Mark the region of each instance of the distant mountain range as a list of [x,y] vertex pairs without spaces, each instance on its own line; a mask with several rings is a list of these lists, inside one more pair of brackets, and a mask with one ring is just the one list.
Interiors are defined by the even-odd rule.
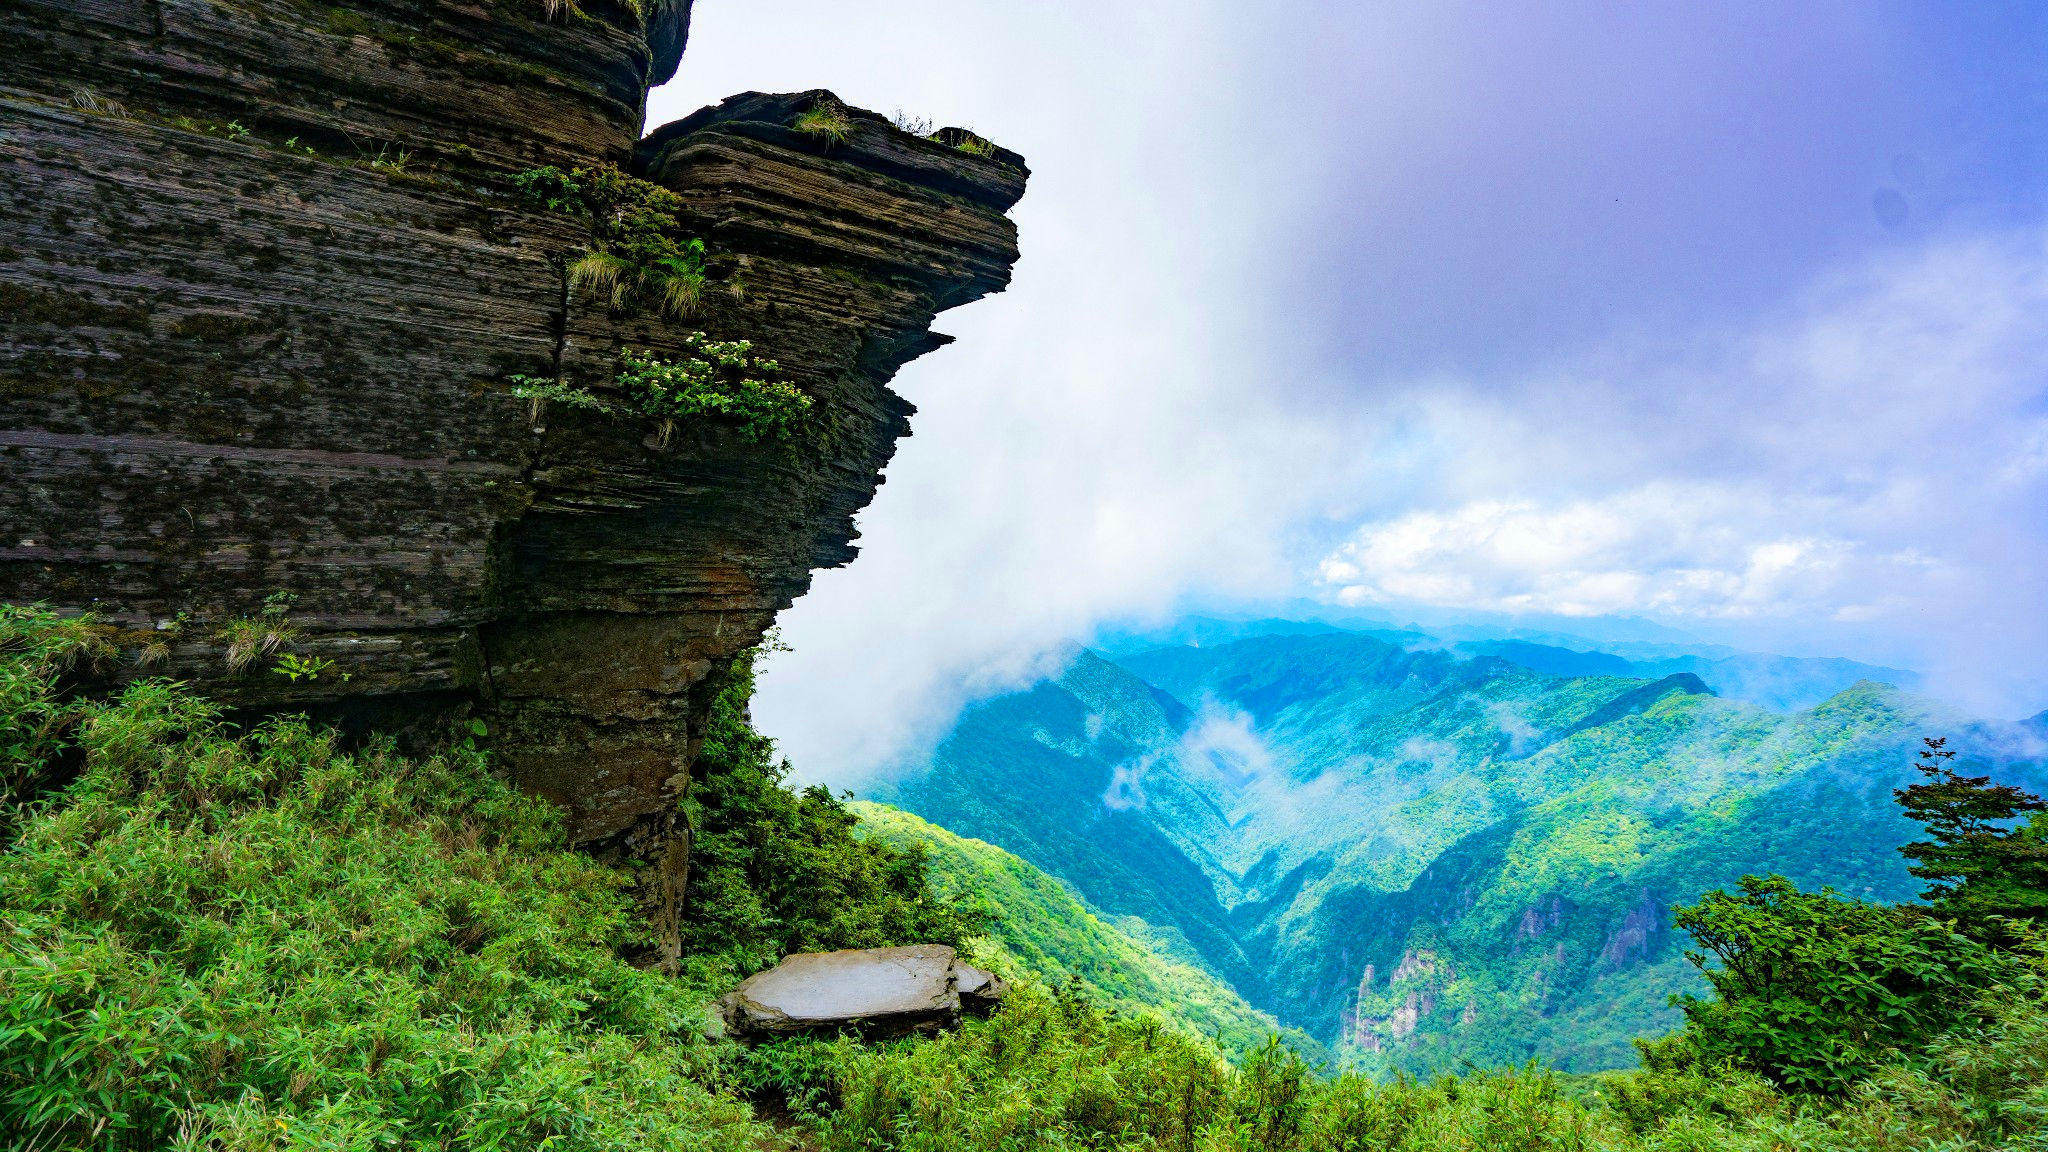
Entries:
[[1442,645],[1462,655],[1492,655],[1539,673],[1567,677],[1598,675],[1655,678],[1679,672],[1695,673],[1716,694],[1782,712],[1811,707],[1864,679],[1915,692],[1924,683],[1918,672],[1839,658],[1788,657],[1707,644],[1679,644],[1666,641],[1601,641],[1568,633],[1531,631],[1508,637],[1494,636],[1498,629],[1468,627],[1444,634],[1396,628],[1343,628],[1324,622],[1265,619],[1234,621],[1194,615],[1160,629],[1112,632],[1098,638],[1093,648],[1112,658],[1170,646],[1206,647],[1269,635],[1305,635],[1349,632],[1403,644]]
[[1103,651],[1075,648],[1062,676],[969,708],[927,764],[873,794],[946,829],[999,846],[1063,881],[1098,914],[1229,984],[1253,1006],[1309,1033],[1352,1066],[1416,1071],[1543,1058],[1572,1071],[1632,1064],[1628,1038],[1673,1025],[1667,994],[1696,987],[1668,908],[1755,871],[1877,900],[1910,900],[1918,889],[1894,850],[1918,830],[1900,818],[1889,793],[1909,781],[1918,737],[1940,733],[2001,776],[2039,791],[2045,780],[2040,726],[1973,722],[1871,677],[1896,670],[1750,654],[1582,650],[1524,640],[1448,640],[1411,631],[1363,632],[1289,621],[1236,622],[1183,620],[1162,645],[1113,637]]

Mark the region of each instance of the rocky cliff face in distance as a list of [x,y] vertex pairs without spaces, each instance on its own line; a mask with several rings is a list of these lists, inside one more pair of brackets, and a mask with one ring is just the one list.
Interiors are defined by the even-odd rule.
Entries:
[[[1008,210],[1025,188],[1022,159],[955,130],[922,139],[821,92],[739,96],[639,139],[646,89],[674,73],[688,29],[688,2],[352,0],[342,8],[280,0],[0,0],[0,36],[10,51],[0,104],[0,599],[95,611],[123,631],[130,660],[112,676],[171,675],[248,711],[303,710],[362,729],[439,731],[475,719],[518,782],[565,805],[577,839],[599,853],[656,860],[647,898],[672,914],[688,852],[675,807],[723,667],[807,587],[811,570],[851,559],[852,515],[869,501],[912,409],[886,386],[899,366],[947,341],[928,329],[937,312],[1003,288],[1018,252]],[[751,343],[810,404],[795,435],[755,439],[737,421],[701,416],[662,430],[645,419],[514,397],[513,376],[625,407],[615,381],[625,349],[674,358],[694,332]],[[631,292],[635,267],[592,277],[579,260],[646,240],[695,262],[685,300]],[[627,197],[595,200],[597,182]]]

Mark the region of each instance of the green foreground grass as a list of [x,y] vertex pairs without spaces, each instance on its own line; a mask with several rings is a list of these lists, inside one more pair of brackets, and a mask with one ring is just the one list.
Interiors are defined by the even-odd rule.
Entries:
[[1382,1083],[1354,1076],[1318,1077],[1285,1047],[1269,1046],[1232,1067],[1207,1047],[1144,1017],[1110,1017],[1084,1000],[1033,990],[1014,997],[997,1016],[936,1040],[864,1048],[848,1042],[787,1042],[752,1053],[742,1082],[784,1090],[832,1151],[989,1152],[1008,1149],[1178,1149],[1190,1152],[1539,1152],[1603,1149],[1632,1152],[2027,1149],[2048,1147],[2048,1017],[2037,1005],[2008,1007],[1967,1038],[1947,1038],[1909,1063],[1888,1067],[1843,1098],[1782,1093],[1760,1077],[1724,1068],[1668,1069],[1572,1078],[1528,1068]]
[[[1535,1069],[1391,1083],[1319,1075],[1277,1043],[1232,1064],[1213,1045],[1144,1014],[1113,1015],[1080,991],[1025,985],[998,1014],[941,1037],[865,1046],[843,1039],[743,1048],[719,1039],[705,1007],[712,989],[637,969],[619,959],[639,932],[625,895],[628,877],[567,849],[557,814],[495,781],[483,754],[461,745],[420,761],[377,747],[344,753],[330,735],[288,718],[242,733],[176,685],[142,681],[103,703],[71,699],[61,689],[68,670],[110,654],[104,634],[30,610],[0,609],[0,956],[0,1146],[12,1149],[406,1149],[613,1150],[774,1148],[792,1141],[833,1150],[1168,1149],[2048,1149],[2048,1018],[2034,994],[2007,993],[1955,1034],[1896,1056],[1844,1095],[1798,1095],[1728,1067],[1674,1059],[1638,1073],[1566,1080]],[[890,875],[876,890],[901,907],[900,868],[868,853],[858,866]],[[734,854],[742,873],[772,854]],[[789,817],[815,835],[822,816]]]

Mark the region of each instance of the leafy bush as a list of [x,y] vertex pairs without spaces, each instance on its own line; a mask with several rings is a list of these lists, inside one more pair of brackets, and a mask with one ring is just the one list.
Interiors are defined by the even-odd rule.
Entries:
[[583,195],[583,184],[577,177],[554,166],[550,165],[521,172],[513,176],[513,183],[522,195],[550,211],[573,213],[587,210]]
[[205,703],[162,681],[138,681],[108,704],[60,702],[55,685],[62,666],[90,650],[79,622],[52,622],[11,609],[0,621],[0,686],[10,770],[37,770],[66,742],[83,752],[84,768],[59,809],[32,818],[0,865],[0,1143],[8,1147],[652,1149],[744,1147],[757,1132],[743,1104],[699,1086],[701,998],[675,982],[620,962],[615,947],[635,931],[622,890],[628,878],[567,849],[557,812],[491,778],[480,754],[464,746],[420,763],[379,748],[348,756],[300,720],[278,720],[239,736]]
[[924,850],[854,836],[858,818],[821,785],[794,792],[781,784],[790,766],[776,757],[773,743],[752,727],[747,710],[754,684],[754,652],[736,658],[727,684],[715,701],[686,806],[693,835],[690,875],[683,914],[684,951],[716,961],[715,965],[740,976],[767,967],[788,953],[918,943],[963,944],[980,926],[963,901],[938,899],[931,890]]
[[685,339],[686,357],[670,362],[626,351],[616,381],[642,414],[655,419],[665,444],[678,420],[707,414],[735,420],[744,439],[787,438],[814,402],[790,383],[761,379],[780,370],[775,361],[752,357],[749,341],[715,341],[695,332]]
[[992,1020],[969,1022],[957,1032],[933,1041],[902,1043],[864,1050],[841,1044],[823,1053],[836,1061],[838,1107],[817,1125],[827,1149],[959,1150],[1021,1147],[1194,1148],[1203,1128],[1224,1115],[1229,1086],[1229,1071],[1212,1049],[1145,1018],[1113,1019],[1080,998],[1024,989],[1013,994]]
[[1144,1017],[1117,1018],[1070,994],[1027,988],[1012,994],[995,1016],[936,1039],[863,1048],[844,1041],[787,1041],[753,1050],[740,1059],[736,1085],[782,1092],[831,1152],[977,1152],[1016,1148],[1236,1152],[1347,1152],[1352,1149],[1514,1151],[1592,1148],[1592,1136],[1609,1130],[1594,1111],[1567,1098],[1557,1077],[1534,1069],[1381,1085],[1355,1076],[1319,1078],[1285,1047],[1271,1043],[1234,1069],[1207,1046]]
[[2010,997],[1971,1030],[1936,1040],[1917,1062],[1885,1065],[1843,1099],[1783,1092],[1759,1075],[1685,1059],[1652,1059],[1642,1071],[1569,1079],[1536,1067],[1377,1083],[1361,1076],[1315,1076],[1281,1045],[1269,1045],[1233,1069],[1205,1045],[1141,1017],[1119,1019],[1070,994],[1026,987],[991,1017],[937,1038],[864,1047],[849,1040],[791,1040],[730,1054],[721,1081],[736,1090],[782,1100],[827,1152],[992,1152],[1011,1149],[1180,1150],[1187,1152],[1576,1152],[1783,1152],[2013,1149],[2039,1147],[2048,1133],[2048,1017],[2039,1002]]
[[609,400],[563,382],[520,375],[511,376],[513,397],[529,401],[531,420],[538,422],[547,406],[555,403],[614,416],[632,412],[655,420],[661,443],[666,445],[679,421],[709,415],[735,422],[742,437],[751,441],[791,437],[814,401],[793,384],[761,378],[780,371],[777,362],[752,356],[749,341],[713,341],[700,331],[684,337],[684,358],[668,361],[626,350],[613,383],[627,395],[623,402]]
[[1687,953],[1715,988],[1717,1000],[1681,997],[1688,1041],[1708,1063],[1727,1061],[1793,1089],[1839,1093],[1900,1052],[1913,1052],[1969,1018],[1985,992],[2029,977],[2023,965],[1964,935],[1921,908],[1842,901],[1830,890],[1804,894],[1783,877],[1743,877],[1738,893],[1714,892],[1676,911],[1676,922],[1720,961],[1709,968],[1704,952]]

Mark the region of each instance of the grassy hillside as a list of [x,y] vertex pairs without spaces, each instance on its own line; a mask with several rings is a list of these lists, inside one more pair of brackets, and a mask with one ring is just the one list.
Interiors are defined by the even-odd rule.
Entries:
[[702,994],[620,959],[642,928],[629,913],[627,877],[568,850],[558,812],[494,780],[482,755],[465,745],[417,762],[376,747],[350,754],[300,720],[278,720],[244,734],[223,723],[216,708],[164,682],[141,681],[104,705],[65,698],[56,688],[68,668],[114,655],[92,627],[0,607],[0,774],[18,834],[0,861],[0,1143],[9,1148],[363,1149],[389,1147],[730,1149],[764,1134],[743,1103],[707,1089],[699,1072],[709,1055]]
[[920,852],[852,836],[857,818],[821,789],[799,794],[778,785],[785,767],[745,719],[750,666],[744,657],[714,710],[690,812],[700,848],[685,912],[685,980],[629,964],[651,950],[628,896],[633,877],[570,849],[559,811],[500,782],[464,730],[439,756],[406,759],[379,742],[351,750],[298,717],[240,730],[179,685],[146,679],[101,702],[68,690],[120,657],[108,628],[0,604],[0,1147],[34,1149],[732,1149],[772,1135],[722,1083],[731,1046],[718,1044],[707,1001],[731,981],[792,951],[959,939],[967,926],[955,904],[932,893]]
[[1272,1016],[1252,1008],[1234,989],[1200,968],[1103,920],[1064,884],[1015,855],[979,840],[961,837],[899,809],[857,801],[849,806],[861,819],[861,834],[904,848],[921,848],[938,892],[965,894],[987,912],[986,936],[975,942],[976,955],[1012,975],[1025,975],[1052,986],[1072,984],[1091,1001],[1123,1011],[1148,1014],[1181,1031],[1211,1039],[1225,1052],[1238,1052],[1260,1045],[1281,1028]]

